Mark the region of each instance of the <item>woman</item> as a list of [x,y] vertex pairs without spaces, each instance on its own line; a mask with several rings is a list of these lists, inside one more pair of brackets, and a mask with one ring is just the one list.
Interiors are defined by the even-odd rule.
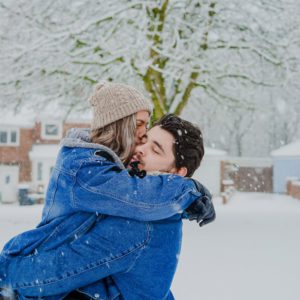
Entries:
[[[28,273],[16,274],[15,269],[22,264],[30,268],[33,259],[36,263],[40,258],[39,254],[55,248],[64,243],[76,240],[93,226],[102,217],[98,213],[129,218],[144,221],[150,221],[163,219],[179,213],[200,197],[201,193],[197,191],[193,182],[178,176],[161,175],[157,176],[147,176],[146,181],[137,177],[130,177],[123,164],[127,164],[131,156],[134,142],[139,142],[145,132],[151,108],[150,104],[137,90],[125,85],[109,83],[101,83],[96,88],[90,100],[93,108],[93,118],[91,126],[92,131],[71,131],[68,136],[63,142],[63,147],[59,154],[55,168],[50,179],[42,220],[36,229],[24,233],[12,239],[5,247],[1,255],[0,287],[9,286],[14,290],[23,290],[28,287],[27,295],[36,296],[41,295],[40,286],[43,276],[39,274],[39,279],[34,282],[30,279]],[[69,286],[66,291],[71,291],[75,287]],[[75,263],[70,256],[70,264]],[[53,286],[53,294],[55,294],[55,286]],[[89,284],[88,281],[82,284]]]

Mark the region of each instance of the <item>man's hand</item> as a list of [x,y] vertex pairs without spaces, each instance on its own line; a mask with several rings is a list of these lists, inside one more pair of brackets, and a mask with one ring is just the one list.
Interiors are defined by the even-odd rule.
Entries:
[[133,177],[134,176],[136,175],[137,176],[140,178],[144,178],[146,175],[147,174],[145,170],[140,170],[138,167],[139,161],[134,161],[130,163],[129,175]]
[[199,182],[197,180],[193,179],[194,182],[198,190],[201,194],[202,196],[193,202],[185,211],[190,221],[196,220],[196,221],[201,227],[215,220],[216,216],[214,208],[212,201],[212,197],[209,191]]

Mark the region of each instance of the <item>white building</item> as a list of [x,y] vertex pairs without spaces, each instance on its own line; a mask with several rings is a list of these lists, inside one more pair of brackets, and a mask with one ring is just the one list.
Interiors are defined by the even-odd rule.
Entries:
[[295,177],[300,178],[300,141],[296,141],[298,142],[291,143],[271,152],[271,155],[273,159],[273,182],[274,192],[279,193],[286,193],[286,182],[289,177]]
[[47,145],[33,145],[32,150],[29,154],[30,159],[32,163],[32,187],[34,190],[38,190],[40,186],[40,188],[45,191],[46,191],[50,177],[52,171],[55,165],[57,155],[61,146],[54,144],[49,144]]
[[211,193],[215,195],[219,195],[221,190],[221,161],[225,159],[227,155],[226,151],[205,147],[205,154],[200,166],[196,171],[193,177],[198,180],[202,183],[209,189]]

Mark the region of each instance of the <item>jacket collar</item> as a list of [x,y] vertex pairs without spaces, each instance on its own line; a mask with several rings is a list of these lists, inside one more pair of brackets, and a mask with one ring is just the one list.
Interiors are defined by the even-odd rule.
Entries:
[[90,133],[90,129],[86,128],[82,129],[83,128],[71,128],[67,133],[65,138],[63,138],[60,144],[61,146],[66,147],[72,148],[77,147],[82,148],[97,149],[102,150],[108,153],[113,158],[115,163],[116,163],[123,169],[125,168],[122,162],[115,152],[114,152],[109,148],[103,145],[94,143],[91,142]]

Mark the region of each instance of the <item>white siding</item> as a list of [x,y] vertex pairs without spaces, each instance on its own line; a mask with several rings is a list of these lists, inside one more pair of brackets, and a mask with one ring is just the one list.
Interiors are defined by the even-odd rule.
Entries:
[[19,177],[19,166],[12,166],[0,165],[0,201],[4,203],[12,203],[17,201],[17,189]]

